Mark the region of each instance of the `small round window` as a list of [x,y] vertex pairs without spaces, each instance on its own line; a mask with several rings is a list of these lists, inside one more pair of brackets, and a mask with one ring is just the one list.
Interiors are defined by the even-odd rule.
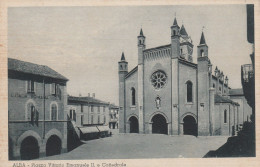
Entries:
[[154,72],[151,76],[151,82],[155,89],[159,89],[164,87],[166,83],[167,77],[165,73],[165,72],[159,70],[159,71]]

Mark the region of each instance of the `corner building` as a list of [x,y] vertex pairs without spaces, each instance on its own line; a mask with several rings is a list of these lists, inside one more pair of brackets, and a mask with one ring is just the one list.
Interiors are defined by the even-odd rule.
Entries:
[[9,160],[27,160],[64,153],[67,152],[67,90],[66,86],[68,79],[62,75],[47,66],[35,64],[15,59],[8,58],[8,116]]
[[171,43],[167,45],[146,49],[144,32],[143,34],[142,28],[138,37],[138,65],[130,71],[128,71],[128,65],[124,53],[122,53],[121,59],[118,63],[119,81],[119,133],[143,133],[147,134],[156,133],[172,135],[180,135],[185,134],[198,136],[219,135],[235,135],[244,120],[238,121],[239,116],[239,112],[250,114],[252,108],[246,108],[250,110],[245,112],[243,108],[239,108],[239,103],[235,102],[236,95],[230,100],[230,92],[231,88],[228,85],[228,78],[217,67],[213,72],[208,51],[208,46],[202,31],[200,42],[197,48],[197,65],[193,61],[193,44],[184,26],[179,27],[175,17],[171,30]]

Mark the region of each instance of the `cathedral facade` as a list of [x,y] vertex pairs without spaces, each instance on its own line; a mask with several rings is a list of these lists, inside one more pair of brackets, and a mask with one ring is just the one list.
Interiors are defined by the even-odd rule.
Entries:
[[208,52],[208,46],[205,39],[204,33],[202,32],[200,41],[197,47],[197,63],[193,63],[193,43],[183,25],[180,28],[175,17],[171,30],[171,43],[167,45],[146,49],[144,32],[143,34],[142,28],[138,37],[138,65],[130,71],[128,71],[128,65],[124,53],[122,53],[121,59],[118,63],[119,83],[119,133],[142,133],[147,134],[156,133],[172,135],[180,135],[185,134],[197,136],[220,135],[234,135],[239,129],[245,120],[245,114],[250,115],[250,108],[245,106],[241,109],[239,103],[235,102],[234,97],[231,101],[230,94],[230,88],[228,84],[228,77],[223,74],[217,67],[213,71]]

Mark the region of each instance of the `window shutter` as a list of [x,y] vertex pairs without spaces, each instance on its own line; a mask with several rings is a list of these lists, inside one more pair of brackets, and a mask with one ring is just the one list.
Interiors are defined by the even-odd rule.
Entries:
[[51,94],[55,94],[55,83],[52,83],[51,86]]
[[31,92],[34,92],[34,88],[35,84],[34,83],[36,82],[32,81],[31,82]]
[[29,79],[27,82],[27,92],[31,92],[31,81]]
[[34,91],[36,94],[36,87],[37,83],[34,81],[33,83],[34,87]]

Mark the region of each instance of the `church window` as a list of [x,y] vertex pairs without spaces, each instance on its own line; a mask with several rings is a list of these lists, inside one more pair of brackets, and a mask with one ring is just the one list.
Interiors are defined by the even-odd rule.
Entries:
[[160,70],[159,70],[155,72],[151,75],[151,82],[155,89],[159,89],[164,87],[166,84],[167,77],[165,73],[166,72],[164,72]]
[[201,57],[204,57],[204,51],[202,50],[199,52],[201,53]]
[[213,82],[213,88],[215,88],[215,84]]
[[224,123],[227,123],[227,110],[224,110]]
[[187,102],[192,102],[193,98],[192,100],[192,83],[193,82],[189,81],[185,84],[187,84]]
[[139,42],[140,46],[142,43],[142,41],[140,39]]
[[183,51],[184,50],[180,49],[180,53],[182,56]]
[[133,107],[135,104],[136,106],[135,100],[136,102],[135,95],[136,97],[136,92],[134,88],[131,88],[131,99]]
[[219,87],[219,91],[221,91],[221,87]]

